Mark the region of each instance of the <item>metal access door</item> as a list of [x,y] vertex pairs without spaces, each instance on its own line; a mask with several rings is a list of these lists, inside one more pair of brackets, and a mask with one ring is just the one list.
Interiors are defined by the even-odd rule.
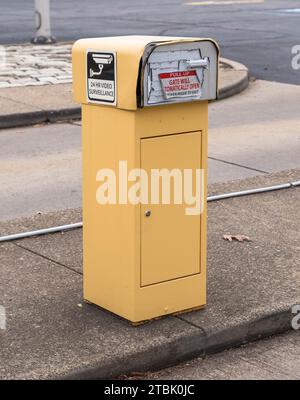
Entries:
[[[200,272],[200,239],[201,215],[185,215],[186,204],[174,204],[174,181],[172,177],[170,186],[171,198],[171,204],[159,204],[141,205],[141,287],[193,275]],[[141,139],[141,167],[147,171],[150,183],[151,169],[177,169],[181,170],[201,168],[201,132],[192,132]],[[151,190],[149,182],[149,199]],[[193,182],[196,176],[193,175]],[[163,191],[160,190],[160,197]]]

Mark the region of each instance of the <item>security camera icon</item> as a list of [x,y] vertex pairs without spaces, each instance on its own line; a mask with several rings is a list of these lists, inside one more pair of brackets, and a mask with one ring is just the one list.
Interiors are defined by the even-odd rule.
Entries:
[[90,68],[90,75],[91,79],[93,76],[100,76],[103,70],[105,64],[106,65],[111,64],[113,60],[113,56],[112,55],[100,54],[92,54],[93,61],[98,65],[99,70],[94,72],[92,68]]

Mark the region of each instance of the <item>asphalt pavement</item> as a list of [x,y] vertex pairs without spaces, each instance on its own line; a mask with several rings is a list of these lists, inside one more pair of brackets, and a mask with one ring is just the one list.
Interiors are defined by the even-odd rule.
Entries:
[[[193,2],[186,0],[111,0],[98,0],[51,0],[52,33],[60,40],[73,40],[84,37],[90,37],[131,34],[148,34],[211,37],[219,41],[222,56],[241,62],[248,66],[251,74],[257,78],[274,81],[299,84],[300,80],[300,70],[294,70],[291,65],[293,56],[292,51],[293,46],[299,45],[300,27],[299,21],[300,13],[300,0],[249,0],[242,3],[237,0],[228,1],[218,0],[210,2],[200,1],[193,5],[188,4]],[[12,0],[1,4],[0,23],[0,44],[28,42],[34,33],[34,1]]]

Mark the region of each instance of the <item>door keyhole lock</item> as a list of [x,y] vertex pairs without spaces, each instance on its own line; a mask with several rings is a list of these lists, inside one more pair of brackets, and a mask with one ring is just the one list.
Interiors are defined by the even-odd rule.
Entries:
[[147,210],[145,213],[146,218],[147,217],[150,217],[151,215],[151,210]]

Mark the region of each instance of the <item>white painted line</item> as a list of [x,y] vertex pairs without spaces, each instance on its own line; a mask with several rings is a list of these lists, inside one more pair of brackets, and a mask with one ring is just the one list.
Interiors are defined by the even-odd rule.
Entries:
[[290,9],[278,10],[286,13],[300,13],[300,8],[296,8],[294,9]]
[[184,3],[184,5],[196,6],[213,5],[228,5],[247,4],[255,4],[264,3],[264,0],[224,0],[216,1],[210,0],[212,1],[206,1],[192,2]]

